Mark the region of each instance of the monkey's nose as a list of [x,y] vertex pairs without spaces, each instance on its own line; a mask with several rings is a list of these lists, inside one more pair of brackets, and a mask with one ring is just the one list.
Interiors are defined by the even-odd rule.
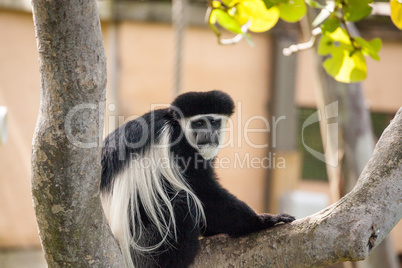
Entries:
[[203,146],[207,145],[211,143],[211,134],[207,132],[199,132],[197,135],[197,139],[196,141],[197,145],[199,148]]
[[210,132],[201,132],[197,134],[197,136],[196,143],[199,148],[204,147],[202,146],[209,145],[218,146],[219,144],[219,136],[217,132],[212,133]]

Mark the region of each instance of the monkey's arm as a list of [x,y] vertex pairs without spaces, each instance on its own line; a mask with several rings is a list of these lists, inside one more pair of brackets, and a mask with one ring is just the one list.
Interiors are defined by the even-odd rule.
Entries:
[[220,186],[216,181],[212,183],[216,183],[215,187],[207,187],[210,189],[214,189],[216,190],[198,194],[204,206],[204,211],[206,215],[207,223],[206,229],[203,235],[208,236],[223,233],[233,236],[240,236],[272,227],[277,223],[284,222],[284,223],[293,221],[295,218],[285,213],[276,215],[266,214],[258,214],[245,203],[241,201],[231,194],[225,189]]

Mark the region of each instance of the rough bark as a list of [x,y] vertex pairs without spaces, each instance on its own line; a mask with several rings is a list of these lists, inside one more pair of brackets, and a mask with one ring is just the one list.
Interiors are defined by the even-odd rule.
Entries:
[[231,238],[223,235],[202,239],[201,252],[197,258],[194,267],[214,267],[218,264],[222,267],[310,267],[321,266],[346,261],[356,261],[365,259],[401,219],[402,213],[402,107],[390,125],[384,132],[376,146],[373,154],[360,176],[357,184],[353,190],[337,202],[324,210],[304,219],[298,220],[290,224],[282,225],[247,237],[237,238]]
[[33,141],[32,166],[32,193],[42,245],[49,267],[123,267],[122,257],[104,216],[99,198],[100,160],[104,110],[106,78],[106,60],[97,8],[95,0],[87,1],[78,0],[58,1],[33,0],[33,14],[38,48],[41,79],[41,104]]

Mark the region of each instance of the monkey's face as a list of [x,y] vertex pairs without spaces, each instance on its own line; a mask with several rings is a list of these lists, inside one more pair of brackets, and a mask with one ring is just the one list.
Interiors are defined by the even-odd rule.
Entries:
[[219,151],[220,147],[223,143],[225,134],[223,130],[226,124],[228,117],[223,115],[209,114],[205,115],[199,115],[187,118],[181,120],[181,126],[184,131],[186,139],[192,147],[196,149],[203,158],[207,160],[215,157]]

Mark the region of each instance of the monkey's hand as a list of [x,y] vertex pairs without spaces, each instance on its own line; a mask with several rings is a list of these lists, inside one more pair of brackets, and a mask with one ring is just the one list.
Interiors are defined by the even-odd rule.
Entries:
[[287,223],[291,222],[295,220],[295,217],[285,213],[281,213],[279,214],[274,215],[270,214],[262,214],[258,215],[259,219],[265,228],[268,228],[273,226],[279,223]]

